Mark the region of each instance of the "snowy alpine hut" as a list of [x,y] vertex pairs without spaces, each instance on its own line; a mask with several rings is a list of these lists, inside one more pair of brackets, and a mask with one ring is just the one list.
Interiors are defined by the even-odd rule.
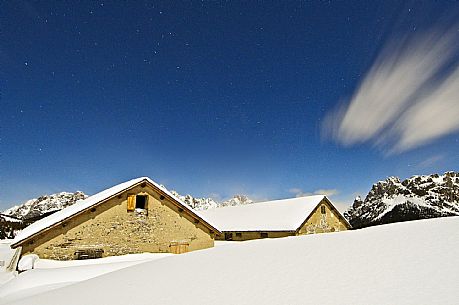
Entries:
[[13,248],[21,246],[23,254],[34,253],[41,257],[62,260],[79,259],[147,252],[163,252],[180,253],[207,248],[214,246],[214,236],[222,233],[212,225],[198,212],[193,210],[174,196],[166,189],[147,177],[141,177],[120,184],[100,192],[36,222],[27,227],[18,234],[12,243]]
[[239,241],[264,238],[273,238],[309,234],[341,231],[350,229],[350,224],[325,195],[316,195],[257,203],[237,206],[218,208],[202,211],[202,215],[216,226],[223,234],[217,234],[216,239],[221,240],[230,240]]

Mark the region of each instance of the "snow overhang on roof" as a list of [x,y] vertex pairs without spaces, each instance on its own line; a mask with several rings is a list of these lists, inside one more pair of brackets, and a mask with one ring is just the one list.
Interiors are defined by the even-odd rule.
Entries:
[[169,192],[166,188],[147,177],[141,177],[127,181],[102,191],[83,200],[79,200],[74,204],[46,217],[40,220],[35,222],[22,230],[13,240],[12,247],[15,247],[25,240],[64,221],[83,212],[92,207],[120,194],[144,182],[148,183],[155,189],[162,193],[175,203],[192,215],[202,220],[203,224],[216,233],[222,233],[212,225],[211,225],[209,221],[200,213],[192,209],[187,205]]
[[271,201],[257,203],[237,206],[218,208],[202,211],[203,215],[218,227],[220,231],[296,231],[326,196],[322,195],[309,196]]

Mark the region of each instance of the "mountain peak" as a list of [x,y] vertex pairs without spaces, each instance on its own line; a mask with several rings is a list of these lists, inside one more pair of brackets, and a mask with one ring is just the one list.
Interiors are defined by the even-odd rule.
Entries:
[[79,200],[85,199],[87,195],[80,191],[75,192],[61,192],[49,195],[43,195],[37,198],[31,199],[19,205],[14,206],[4,211],[3,214],[15,217],[21,219],[25,220],[32,219],[40,217],[44,214],[63,209],[64,208],[73,204]]
[[427,175],[416,175],[402,181],[397,177],[389,177],[385,180],[375,183],[364,200],[356,198],[350,209],[345,213],[352,225],[356,228],[398,221],[427,218],[446,216],[459,215],[459,173],[449,171],[441,175],[437,174]]
[[206,198],[207,197],[198,198],[188,194],[183,196],[174,190],[170,192],[176,197],[188,205],[192,208],[196,210],[205,210],[213,208],[217,208],[227,206],[232,206],[252,203],[254,202],[245,195],[238,194],[233,196],[233,197],[223,201],[219,202],[210,197]]

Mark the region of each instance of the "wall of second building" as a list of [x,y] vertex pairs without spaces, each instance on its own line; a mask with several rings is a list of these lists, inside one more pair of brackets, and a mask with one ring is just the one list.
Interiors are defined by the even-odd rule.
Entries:
[[[65,222],[22,244],[24,253],[34,253],[43,258],[63,260],[74,259],[74,253],[79,250],[92,249],[103,249],[103,256],[121,255],[133,253],[152,252],[171,252],[171,243],[179,241],[189,244],[188,251],[214,247],[213,233],[201,223],[195,223],[194,218],[177,207],[167,199],[162,197],[148,185],[137,187],[105,202],[93,209],[87,211]],[[147,213],[141,213],[134,211],[127,211],[127,196],[132,194],[148,196]]]
[[217,240],[228,240],[228,234],[231,234],[231,241],[243,241],[256,239],[271,238],[277,238],[291,236],[295,235],[295,232],[285,231],[262,231],[264,232],[258,231],[229,231],[225,232],[221,232],[224,234],[218,235],[214,238]]
[[[341,231],[347,230],[347,226],[341,215],[325,200],[322,201],[315,209],[307,220],[302,226],[297,234],[310,234]],[[324,207],[325,213],[322,213],[322,207]]]

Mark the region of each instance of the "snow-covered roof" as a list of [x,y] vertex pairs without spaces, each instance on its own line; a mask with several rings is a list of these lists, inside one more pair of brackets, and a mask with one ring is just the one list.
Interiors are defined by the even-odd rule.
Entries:
[[166,188],[147,177],[141,177],[127,181],[102,191],[83,200],[79,200],[74,204],[63,209],[40,220],[33,223],[19,232],[13,241],[13,245],[14,245],[36,234],[41,231],[50,227],[101,202],[126,190],[142,182],[148,182],[158,188],[167,195],[183,206],[188,211],[202,219],[206,224],[215,229],[205,218],[205,216],[189,207],[179,199],[172,195]]
[[297,230],[314,209],[325,197],[324,195],[309,196],[279,200],[236,206],[218,208],[201,211],[204,216],[217,226],[220,231],[293,231]]

